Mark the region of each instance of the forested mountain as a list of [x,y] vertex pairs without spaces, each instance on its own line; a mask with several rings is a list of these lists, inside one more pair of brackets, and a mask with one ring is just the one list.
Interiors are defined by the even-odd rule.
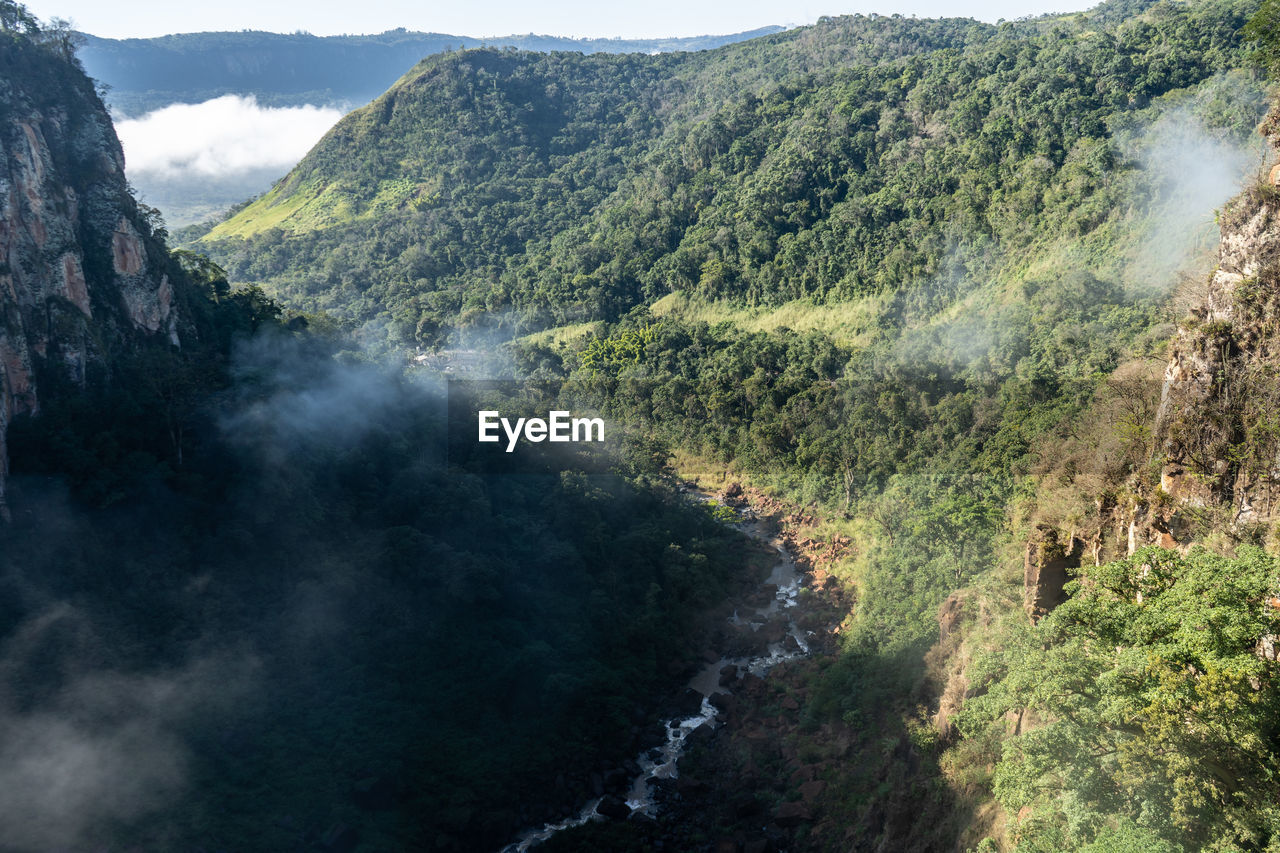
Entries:
[[288,315],[257,288],[235,289],[208,259],[169,249],[157,215],[131,198],[110,116],[74,57],[68,30],[43,27],[17,3],[0,0],[0,193],[0,440],[0,484],[9,473],[8,509],[0,524],[0,845],[24,853],[121,847],[142,850],[472,850],[498,847],[560,798],[585,796],[600,765],[620,762],[657,737],[650,723],[694,655],[706,615],[757,568],[745,538],[667,486],[652,455],[615,439],[600,452],[544,454],[511,474],[449,455],[442,382],[415,382],[360,355],[333,327]]
[[[1276,2],[1114,0],[1084,13],[1006,23],[849,16],[700,53],[653,56],[468,50],[428,57],[339,125],[275,188],[198,238],[214,259],[169,250],[146,210],[148,263],[167,270],[186,330],[103,355],[101,381],[67,385],[10,424],[14,520],[0,537],[0,829],[14,848],[494,850],[527,829],[621,792],[691,707],[666,701],[700,667],[726,685],[647,817],[602,800],[601,820],[552,834],[545,850],[1266,851],[1280,845],[1280,698],[1275,691],[1278,623],[1275,377],[1280,189],[1255,129],[1269,98],[1248,42],[1278,53]],[[538,453],[515,469],[482,467],[443,416],[442,377],[431,364],[515,381],[478,387],[512,411],[599,412],[614,436],[606,449]],[[751,505],[806,581],[794,591],[795,632],[747,617],[758,566],[727,508],[682,499],[673,473]],[[5,52],[37,51],[58,71],[38,98],[107,118],[66,51],[67,40],[0,0]],[[799,650],[764,676],[720,666],[725,641],[770,643]],[[45,314],[76,316],[46,274]],[[10,205],[3,234],[36,232]],[[91,308],[121,296],[107,275]],[[771,582],[754,601],[782,608]],[[1274,147],[1280,117],[1262,124]]]
[[128,115],[136,115],[174,103],[194,103],[227,94],[253,94],[263,105],[338,104],[362,105],[381,93],[426,55],[483,46],[539,51],[573,51],[585,53],[649,53],[705,50],[779,31],[782,27],[766,27],[731,35],[656,39],[573,39],[529,34],[486,38],[396,30],[374,35],[315,36],[305,33],[283,34],[252,31],[178,34],[146,39],[109,39],[86,34],[77,54],[89,75],[109,86],[111,106]]
[[798,297],[826,304],[914,289],[937,278],[989,275],[1002,259],[1067,239],[1114,260],[1121,233],[1150,213],[1159,187],[1144,129],[1184,104],[1211,135],[1238,134],[1259,114],[1259,89],[1245,77],[1221,77],[1243,62],[1238,34],[1250,5],[1165,3],[1126,18],[1099,12],[994,26],[971,21],[849,17],[700,54],[590,57],[473,51],[428,58],[376,102],[346,118],[273,190],[200,240],[237,280],[257,282],[297,303],[368,323],[395,343],[435,345],[459,324],[501,325],[519,331],[617,317],[676,291],[703,300],[726,298],[738,305],[775,305]]
[[[1205,292],[1217,207],[1248,182],[1244,211],[1224,215],[1223,269],[1250,281],[1264,262],[1240,260],[1242,244],[1269,259],[1273,190],[1251,175],[1270,158],[1252,133],[1265,109],[1265,82],[1248,64],[1243,27],[1257,3],[1109,3],[1085,13],[1004,24],[847,17],[694,56],[570,57],[471,51],[427,59],[367,108],[348,117],[283,181],[200,239],[235,278],[351,324],[373,348],[507,343],[516,371],[570,406],[592,406],[646,431],[688,471],[742,479],[822,515],[802,534],[823,544],[828,576],[857,595],[836,655],[820,658],[729,708],[726,728],[691,758],[665,824],[588,826],[556,836],[550,849],[585,850],[771,843],[818,850],[1262,850],[1275,843],[1276,702],[1265,641],[1275,621],[1261,603],[1278,584],[1270,529],[1254,512],[1269,487],[1270,419],[1238,390],[1265,386],[1266,369],[1232,352],[1270,352],[1267,287]],[[1172,321],[1196,308],[1170,353]],[[1169,358],[1174,379],[1162,396],[1159,368]],[[769,841],[758,841],[761,808],[769,808]]]
[[[306,150],[341,114],[378,96],[425,55],[483,45],[594,53],[688,51],[705,49],[778,31],[778,26],[733,35],[644,40],[558,38],[532,35],[485,39],[398,30],[377,35],[316,37],[305,33],[282,34],[250,31],[182,34],[146,39],[105,39],[86,34],[77,52],[88,73],[103,85],[104,98],[116,117],[129,121],[121,130],[131,157],[131,177],[143,200],[163,209],[169,225],[187,225],[218,216],[247,197],[264,192],[303,156]],[[289,108],[304,110],[300,115],[279,111]]]

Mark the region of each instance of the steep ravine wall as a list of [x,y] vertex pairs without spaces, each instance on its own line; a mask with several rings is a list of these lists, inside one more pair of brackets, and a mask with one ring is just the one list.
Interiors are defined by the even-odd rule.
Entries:
[[[1204,283],[1189,316],[1182,320],[1170,344],[1151,433],[1154,456],[1150,467],[1095,497],[1094,513],[1081,530],[1067,530],[1064,525],[1040,524],[1026,547],[1025,601],[1027,611],[1034,619],[1048,611],[1045,605],[1062,599],[1062,585],[1081,558],[1098,563],[1125,556],[1148,544],[1184,550],[1215,535],[1229,541],[1265,542],[1275,538],[1276,523],[1280,520],[1280,168],[1276,168],[1226,205],[1219,215],[1221,234],[1217,267]],[[1084,552],[1068,558],[1065,572],[1041,572],[1040,566],[1057,555],[1059,541],[1075,541],[1077,534],[1084,539]],[[1260,129],[1275,149],[1280,150],[1280,111],[1274,108]]]
[[5,514],[4,483],[10,465],[4,437],[13,417],[39,411],[43,386],[67,381],[76,387],[109,376],[109,357],[114,350],[140,338],[160,336],[177,346],[179,338],[166,250],[132,196],[125,178],[123,153],[107,113],[90,80],[76,66],[50,48],[16,37],[0,39],[0,278],[0,515]]
[[1186,508],[1230,507],[1231,525],[1269,525],[1276,516],[1277,441],[1274,427],[1276,370],[1280,365],[1280,191],[1270,182],[1247,191],[1224,212],[1219,265],[1209,282],[1204,302],[1180,328],[1173,342],[1154,431],[1163,460],[1159,485],[1171,508],[1166,518],[1175,539],[1182,545],[1192,536],[1179,517]]

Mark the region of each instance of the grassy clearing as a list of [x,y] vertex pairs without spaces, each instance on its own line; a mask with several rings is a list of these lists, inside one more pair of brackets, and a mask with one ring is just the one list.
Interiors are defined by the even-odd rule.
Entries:
[[276,187],[231,218],[219,224],[206,235],[206,239],[213,240],[231,237],[248,238],[272,228],[280,228],[294,234],[323,229],[355,218],[355,207],[351,193],[336,186],[313,183],[286,195],[281,195],[280,187]]
[[689,322],[705,322],[711,325],[728,322],[747,331],[770,331],[784,327],[797,331],[817,331],[825,333],[842,344],[861,348],[869,343],[877,327],[877,321],[889,300],[885,294],[839,304],[818,304],[805,300],[797,300],[773,307],[756,307],[736,306],[726,301],[704,302],[692,298],[682,291],[676,291],[658,300],[649,307],[656,317],[670,317]]
[[409,203],[421,189],[421,185],[403,179],[382,181],[374,198],[362,205],[355,191],[340,185],[314,182],[282,195],[281,187],[277,186],[231,218],[215,226],[204,239],[212,240],[227,238],[249,238],[273,228],[279,228],[293,235],[316,231],[361,219],[372,219]]
[[603,330],[605,323],[598,321],[556,327],[540,331],[521,337],[517,342],[524,344],[562,346],[587,337],[592,334],[600,334]]

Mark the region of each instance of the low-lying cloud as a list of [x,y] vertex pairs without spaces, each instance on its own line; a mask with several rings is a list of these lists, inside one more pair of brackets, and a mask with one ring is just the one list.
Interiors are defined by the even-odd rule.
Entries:
[[187,790],[190,754],[180,731],[195,718],[229,706],[253,680],[257,663],[247,657],[209,657],[194,659],[182,667],[145,672],[128,672],[89,663],[105,644],[91,616],[66,602],[53,604],[22,622],[0,647],[0,848],[14,853],[98,849],[113,825],[126,824],[174,805]]
[[254,96],[227,95],[197,104],[173,104],[137,118],[125,118],[116,122],[131,176],[171,177],[200,175],[214,177],[227,177],[268,168],[278,169],[281,174],[293,167],[344,114],[340,109],[308,105],[297,107],[263,107]]
[[1214,211],[1240,192],[1247,177],[1261,166],[1264,150],[1258,137],[1242,142],[1225,133],[1209,130],[1190,109],[1180,108],[1163,115],[1138,139],[1136,157],[1147,180],[1151,223],[1138,242],[1134,268],[1137,279],[1164,290],[1174,287],[1177,272],[1191,259],[1216,244],[1218,237]]

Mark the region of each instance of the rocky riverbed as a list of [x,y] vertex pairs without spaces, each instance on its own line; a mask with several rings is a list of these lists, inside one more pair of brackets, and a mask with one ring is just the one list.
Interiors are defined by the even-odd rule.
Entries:
[[[715,752],[734,743],[752,748],[767,747],[782,734],[779,730],[800,717],[804,694],[787,688],[789,666],[811,655],[830,653],[840,621],[849,611],[848,595],[823,569],[848,542],[816,542],[802,533],[814,520],[736,483],[715,496],[686,485],[685,490],[694,500],[714,500],[734,510],[738,527],[776,554],[767,579],[723,607],[727,614],[702,652],[702,664],[679,694],[663,704],[662,723],[646,728],[652,743],[620,766],[603,768],[591,776],[591,795],[575,813],[525,832],[502,853],[539,849],[587,849],[604,840],[588,838],[601,834],[631,836],[606,843],[627,846],[633,841],[645,849],[784,850],[790,833],[813,819],[813,802],[823,791],[818,769],[799,766],[778,779],[733,778],[737,762],[715,760]],[[754,837],[734,836],[713,841],[714,825],[724,826],[723,806],[759,830]],[[754,790],[766,780],[768,789],[800,777],[801,799],[770,808],[771,797]],[[695,762],[703,771],[703,777],[689,772]]]

